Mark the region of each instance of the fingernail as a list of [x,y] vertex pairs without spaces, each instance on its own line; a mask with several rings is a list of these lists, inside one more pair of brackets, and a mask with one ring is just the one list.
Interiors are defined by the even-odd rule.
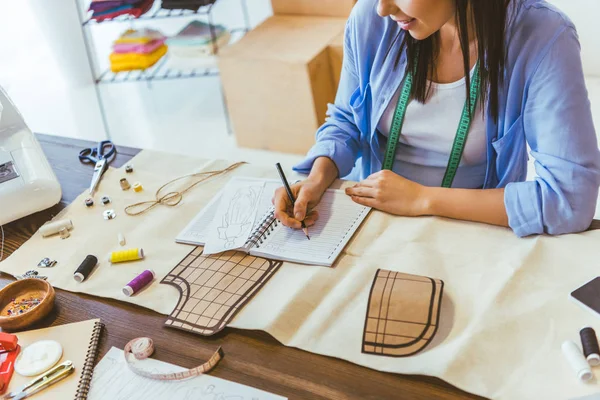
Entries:
[[298,213],[295,213],[295,218],[299,220],[302,219],[302,214],[300,212],[296,212]]

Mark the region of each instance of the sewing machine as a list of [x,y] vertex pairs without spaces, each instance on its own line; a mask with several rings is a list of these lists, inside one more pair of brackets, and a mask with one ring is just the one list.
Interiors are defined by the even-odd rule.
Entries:
[[60,185],[38,142],[25,123],[23,118],[4,90],[0,86],[0,226],[15,220],[50,207],[58,203],[62,195]]

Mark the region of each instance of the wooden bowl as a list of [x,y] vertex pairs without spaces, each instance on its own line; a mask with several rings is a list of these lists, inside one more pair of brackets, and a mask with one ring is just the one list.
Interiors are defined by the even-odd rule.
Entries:
[[[30,278],[13,282],[0,290],[0,327],[6,331],[13,331],[21,329],[30,325],[38,321],[47,315],[53,309],[55,298],[55,293],[54,289],[46,280]],[[37,306],[25,311],[21,314],[15,313],[12,315],[8,315],[8,311],[13,305],[13,300],[20,301],[32,298],[42,299]]]

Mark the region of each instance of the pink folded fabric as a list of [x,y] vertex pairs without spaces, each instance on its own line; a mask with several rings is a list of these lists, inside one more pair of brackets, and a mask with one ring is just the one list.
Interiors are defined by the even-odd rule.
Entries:
[[151,53],[157,49],[164,44],[166,38],[151,41],[145,44],[135,43],[118,43],[113,45],[113,49],[115,53],[121,53],[119,54],[128,53],[135,53],[146,54]]

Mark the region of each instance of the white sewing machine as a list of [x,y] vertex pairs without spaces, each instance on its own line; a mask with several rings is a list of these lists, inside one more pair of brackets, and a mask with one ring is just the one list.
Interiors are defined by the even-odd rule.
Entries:
[[58,203],[62,195],[60,185],[43,152],[38,142],[25,123],[21,115],[4,90],[0,86],[0,226],[15,220],[50,207]]

